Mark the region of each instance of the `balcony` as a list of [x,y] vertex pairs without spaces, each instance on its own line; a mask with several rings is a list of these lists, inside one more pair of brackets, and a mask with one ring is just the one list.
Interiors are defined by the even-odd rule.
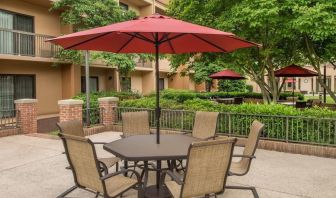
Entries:
[[51,43],[45,42],[48,39],[53,38],[52,36],[37,34],[19,31],[8,29],[0,28],[0,54],[9,55],[13,55],[29,57],[52,58],[56,58],[57,55],[61,48]]
[[141,70],[146,69],[144,70],[152,69],[152,62],[150,61],[146,61],[141,59],[137,59],[136,62],[136,68],[137,70]]

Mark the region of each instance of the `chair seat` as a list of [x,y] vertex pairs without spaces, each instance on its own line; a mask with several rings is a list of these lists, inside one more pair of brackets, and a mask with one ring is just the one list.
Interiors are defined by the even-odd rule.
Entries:
[[244,175],[246,172],[246,168],[242,166],[242,163],[238,162],[231,162],[231,164],[229,172],[232,174]]
[[134,186],[138,183],[136,179],[131,178],[120,175],[118,175],[105,180],[105,182],[107,193],[110,197],[114,197],[125,191],[130,188]]
[[174,181],[169,181],[164,183],[166,184],[166,185],[173,197],[177,198],[180,197],[181,189],[181,185],[178,184]]
[[120,161],[120,158],[116,157],[111,157],[109,158],[99,158],[98,160],[106,165],[107,168],[109,168],[113,166],[118,162]]

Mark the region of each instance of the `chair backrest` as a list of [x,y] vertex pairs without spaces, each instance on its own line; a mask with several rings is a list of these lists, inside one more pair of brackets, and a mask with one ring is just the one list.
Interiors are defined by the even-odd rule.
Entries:
[[211,140],[209,141],[193,142],[189,148],[188,158],[186,168],[186,172],[184,176],[184,183],[182,186],[181,193],[180,197],[198,197],[210,194],[223,192],[226,182],[227,174],[231,164],[233,150],[236,139],[234,138],[224,138],[226,139]]
[[99,170],[99,163],[97,159],[96,152],[93,143],[89,139],[82,137],[64,134],[61,133],[60,136],[63,142],[65,148],[65,152],[72,171],[74,176],[75,182],[77,185],[88,188],[95,191],[103,193],[104,191],[104,185],[100,178],[102,176]]
[[123,136],[126,137],[134,135],[146,135],[150,134],[149,117],[149,115],[147,111],[141,111],[137,112],[126,112],[122,113],[122,126]]
[[219,113],[217,112],[205,112],[197,111],[195,115],[194,125],[193,127],[192,136],[200,139],[204,139],[209,138],[215,135],[217,126],[217,121]]
[[64,121],[56,124],[60,130],[61,132],[61,133],[75,136],[84,137],[86,137],[85,136],[82,123],[80,121],[76,120],[71,120],[69,121]]
[[[250,132],[245,144],[245,149],[244,147],[243,155],[253,156],[254,155],[258,145],[260,135],[264,128],[264,124],[256,120],[254,120],[251,125],[250,130]],[[252,159],[250,158],[242,158],[241,163],[242,163],[242,167],[248,172]]]
[[288,96],[290,97],[286,97],[286,100],[290,102],[295,101],[299,100],[298,99],[298,97],[296,96],[292,97],[294,96]]

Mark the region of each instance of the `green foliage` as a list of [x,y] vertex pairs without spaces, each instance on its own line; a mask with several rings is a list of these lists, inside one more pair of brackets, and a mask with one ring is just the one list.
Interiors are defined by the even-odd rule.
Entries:
[[[88,29],[107,25],[132,19],[137,15],[132,11],[127,11],[119,7],[117,1],[113,0],[94,0],[96,1],[88,0],[60,0],[53,2],[51,10],[53,11],[58,10],[62,10],[61,17],[63,23],[66,24],[72,25],[76,31],[79,31]],[[116,66],[122,75],[126,75],[135,68],[135,64],[134,60],[137,55],[133,54],[118,54],[103,52],[105,53],[93,52],[91,56],[91,61],[98,59],[110,66]],[[77,64],[83,64],[83,59],[82,55],[79,51],[71,50],[61,50],[58,56],[61,60],[65,60],[70,61]]]
[[[202,99],[221,98],[227,98],[240,97],[247,98],[262,99],[262,94],[260,93],[246,92],[197,92],[189,90],[179,90],[168,89],[161,91],[160,97],[165,99],[174,100],[178,102],[183,102],[187,100],[190,100],[198,98]],[[288,97],[292,96],[292,93],[281,93],[280,98],[282,100],[284,100]],[[304,95],[299,93],[295,93],[295,96],[298,96],[300,100],[304,100]],[[152,94],[148,96],[150,97],[154,97],[156,95]]]
[[[138,93],[132,92],[121,92],[109,91],[105,91],[103,92],[96,92],[90,93],[90,108],[98,108],[99,106],[98,102],[98,98],[107,97],[118,97],[120,101],[127,99],[137,99],[141,97],[142,96]],[[86,108],[86,97],[85,93],[81,93],[72,98],[82,100],[84,101],[83,108]]]
[[218,83],[218,87],[219,91],[232,92],[247,92],[246,81],[242,80],[220,80]]

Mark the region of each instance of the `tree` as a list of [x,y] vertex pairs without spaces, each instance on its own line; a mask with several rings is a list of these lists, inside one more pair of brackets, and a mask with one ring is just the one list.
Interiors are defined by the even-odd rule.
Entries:
[[[286,12],[289,2],[277,0],[257,0],[253,1],[247,0],[239,0],[235,1],[229,0],[214,0],[205,2],[201,0],[173,0],[170,4],[168,13],[176,17],[202,25],[210,26],[225,31],[229,31],[247,39],[263,45],[259,50],[253,49],[245,49],[229,54],[216,54],[216,60],[224,65],[230,64],[241,70],[246,74],[260,86],[265,102],[277,101],[282,86],[274,75],[274,71],[293,62],[301,61],[297,50],[299,45],[297,41],[297,37],[295,33],[291,31],[290,20],[292,16]],[[189,59],[185,57],[184,60],[189,60],[189,65],[198,60],[191,58],[196,54],[190,54]]]
[[292,26],[295,31],[300,34],[301,40],[301,49],[302,53],[306,58],[308,64],[312,66],[318,73],[318,81],[321,86],[327,91],[334,101],[336,101],[336,97],[330,86],[327,85],[324,81],[323,75],[321,72],[321,68],[324,64],[329,63],[336,67],[336,55],[335,57],[336,49],[336,18],[335,14],[336,10],[336,0],[318,0],[320,1],[312,0],[302,0],[300,1],[296,1],[292,3],[291,9],[296,18],[292,21]]
[[[59,1],[54,1],[51,10],[53,11],[62,9],[61,17],[62,23],[65,24],[72,25],[75,31],[79,31],[102,26],[123,21],[129,20],[135,17],[135,13],[131,11],[127,11],[119,7],[117,1],[113,0],[94,0],[96,1],[88,0],[57,0]],[[96,52],[92,52],[91,61],[98,59],[103,60],[107,65],[112,66],[117,66],[118,70],[121,75],[126,75],[136,67],[135,58],[140,56],[136,54],[117,54],[104,52],[102,53]],[[70,60],[74,63],[79,64],[83,64],[83,57],[81,52],[73,50],[62,50],[60,54],[60,59]],[[149,58],[146,56],[141,56],[142,58]]]

